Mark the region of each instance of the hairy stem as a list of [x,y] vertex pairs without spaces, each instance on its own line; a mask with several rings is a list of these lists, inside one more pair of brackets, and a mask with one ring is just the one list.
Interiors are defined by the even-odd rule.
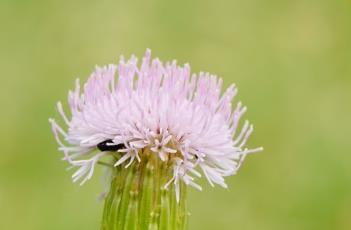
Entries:
[[186,187],[184,183],[180,183],[180,202],[176,201],[173,182],[166,190],[164,186],[172,177],[172,166],[171,162],[164,162],[160,160],[158,156],[145,149],[140,162],[136,161],[127,168],[123,165],[114,168],[112,178],[110,190],[105,200],[102,221],[101,230],[182,230],[186,229],[186,219],[187,215],[186,204]]

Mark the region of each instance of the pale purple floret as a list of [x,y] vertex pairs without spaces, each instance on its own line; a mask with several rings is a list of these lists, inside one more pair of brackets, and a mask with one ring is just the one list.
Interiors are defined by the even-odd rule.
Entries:
[[173,178],[165,187],[171,183],[175,184],[177,199],[179,199],[179,180],[198,189],[202,189],[194,180],[202,175],[197,171],[201,170],[211,185],[218,184],[226,188],[224,177],[235,174],[247,154],[259,151],[263,148],[249,149],[244,147],[253,129],[247,120],[239,131],[239,120],[247,109],[239,103],[233,111],[232,102],[238,90],[233,85],[228,88],[225,93],[221,96],[222,79],[207,73],[191,74],[189,65],[177,66],[175,61],[164,65],[159,59],[150,59],[151,51],[147,50],[140,67],[137,66],[137,58],[133,56],[126,63],[122,57],[118,66],[112,65],[96,69],[82,89],[77,78],[75,90],[69,92],[68,99],[70,110],[70,117],[66,116],[61,103],[57,105],[58,110],[68,128],[64,130],[52,119],[50,119],[55,137],[59,145],[59,150],[65,154],[63,159],[79,169],[72,176],[74,181],[80,180],[82,184],[87,180],[91,178],[95,167],[100,158],[114,153],[108,152],[96,152],[96,146],[106,140],[111,140],[116,144],[124,144],[125,148],[118,151],[123,155],[115,164],[115,167],[125,162],[129,165],[135,161],[139,161],[142,148],[148,148],[163,161],[169,160],[170,155],[174,160]]

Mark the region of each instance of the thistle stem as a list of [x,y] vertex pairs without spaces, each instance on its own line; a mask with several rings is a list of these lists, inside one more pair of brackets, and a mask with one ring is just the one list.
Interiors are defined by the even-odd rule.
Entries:
[[172,172],[171,162],[164,162],[160,160],[158,156],[145,150],[142,155],[140,163],[136,161],[126,168],[124,164],[114,168],[112,178],[110,190],[105,200],[103,213],[101,230],[182,230],[186,229],[186,218],[187,214],[186,205],[186,187],[184,183],[180,183],[180,202],[176,201],[173,182],[166,190],[164,186],[172,177]]

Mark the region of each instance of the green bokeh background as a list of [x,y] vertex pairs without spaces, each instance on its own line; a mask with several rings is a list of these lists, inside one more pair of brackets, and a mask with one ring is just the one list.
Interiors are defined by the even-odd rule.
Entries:
[[226,86],[235,81],[239,88],[238,100],[242,100],[249,109],[246,117],[255,124],[256,129],[249,143],[251,147],[264,146],[265,152],[248,157],[239,174],[228,179],[229,189],[205,187],[203,192],[190,190],[189,205],[191,213],[189,230],[236,229],[247,230],[316,229],[351,229],[351,102],[351,2],[347,0],[307,0],[285,1],[272,0],[224,1],[169,1],[55,0],[0,0],[0,100],[1,104],[0,121],[1,156],[0,161],[0,229],[54,230],[99,229],[102,205],[97,200],[97,196],[102,189],[99,178],[101,173],[96,174],[94,179],[82,187],[71,183],[70,172],[65,171],[67,164],[62,162],[48,124],[48,117],[58,117],[54,107],[57,100],[64,100],[76,77],[80,77],[84,81],[95,66],[118,62],[119,55],[142,55],[147,47],[152,49],[154,55],[166,61],[175,58],[182,64],[189,61],[194,72],[207,71],[223,76]]

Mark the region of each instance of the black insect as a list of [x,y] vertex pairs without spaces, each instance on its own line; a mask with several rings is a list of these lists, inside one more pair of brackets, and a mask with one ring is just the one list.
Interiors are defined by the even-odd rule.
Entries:
[[97,147],[100,151],[119,151],[117,150],[121,149],[125,148],[124,144],[119,144],[115,145],[113,141],[109,139],[109,140],[104,141],[98,144]]

